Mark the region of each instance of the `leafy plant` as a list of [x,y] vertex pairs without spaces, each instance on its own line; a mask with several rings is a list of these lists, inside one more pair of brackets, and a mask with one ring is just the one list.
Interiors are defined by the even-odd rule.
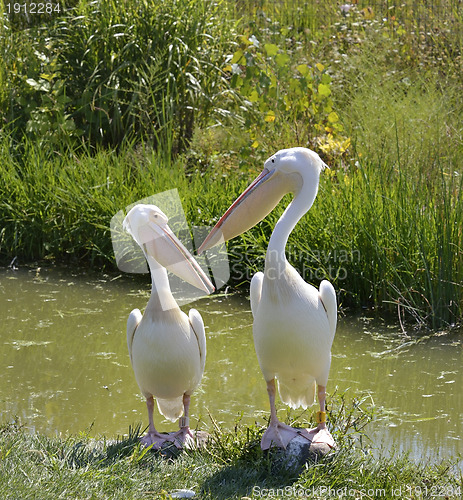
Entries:
[[262,43],[254,35],[240,37],[240,46],[229,59],[229,64],[224,68],[230,76],[231,87],[238,90],[247,112],[244,116],[244,124],[254,149],[271,142],[274,149],[276,140],[280,142],[286,141],[289,134],[295,135],[297,143],[320,150],[330,157],[341,156],[349,148],[350,140],[343,135],[343,128],[331,97],[331,77],[323,64],[317,63],[312,65],[302,62],[298,64],[293,62],[294,54],[272,43]]
[[66,94],[65,82],[61,76],[61,65],[57,63],[57,58],[51,59],[46,55],[36,51],[35,56],[40,59],[43,72],[36,78],[26,78],[25,83],[31,89],[18,96],[18,102],[23,108],[25,113],[29,118],[26,124],[26,131],[42,146],[46,145],[54,147],[66,144],[71,144],[72,140],[82,135],[82,131],[76,128],[75,121],[67,111],[68,105],[71,100]]
[[177,151],[185,150],[196,126],[208,126],[215,120],[220,121],[225,113],[221,106],[226,85],[221,68],[233,25],[227,18],[227,10],[220,2],[212,5],[202,0],[187,0],[160,2],[149,0],[139,3],[103,0],[99,2],[81,2],[47,25],[22,31],[13,31],[5,18],[0,38],[3,59],[0,72],[0,79],[11,79],[10,92],[1,94],[3,124],[20,140],[24,133],[52,146],[66,138],[71,143],[78,138],[92,145],[100,144],[113,147],[137,137],[172,146]]

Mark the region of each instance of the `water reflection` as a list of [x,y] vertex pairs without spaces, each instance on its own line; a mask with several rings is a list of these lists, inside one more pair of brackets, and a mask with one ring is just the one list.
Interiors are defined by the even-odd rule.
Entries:
[[[148,277],[113,277],[89,275],[54,269],[0,271],[0,301],[1,319],[0,368],[3,376],[0,392],[0,421],[10,420],[17,415],[30,429],[48,433],[75,433],[92,428],[91,434],[113,436],[127,433],[128,426],[147,421],[146,409],[131,370],[126,346],[125,323],[129,313],[134,307],[144,308],[149,294]],[[406,343],[398,334],[397,327],[365,317],[341,319],[333,346],[333,357],[328,392],[348,390],[349,398],[369,392],[382,417],[368,430],[375,444],[410,452],[412,457],[442,458],[462,453],[463,411],[461,361],[462,363],[462,334],[435,336],[417,343]],[[268,399],[252,343],[252,318],[246,297],[216,295],[194,303],[205,321],[208,353],[203,383],[191,399],[192,426],[200,419],[205,427],[211,424],[208,413],[229,428],[239,417],[246,422],[262,421],[268,414]],[[160,429],[175,430],[175,425],[164,421]],[[157,414],[156,422],[163,419]]]

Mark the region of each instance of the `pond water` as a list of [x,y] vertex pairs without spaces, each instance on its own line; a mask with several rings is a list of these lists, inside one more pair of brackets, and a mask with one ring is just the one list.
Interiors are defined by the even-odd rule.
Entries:
[[[90,429],[91,435],[112,437],[127,434],[130,425],[147,424],[146,406],[136,384],[128,357],[125,330],[126,318],[134,307],[144,310],[149,294],[149,278],[97,275],[52,268],[37,269],[0,270],[0,368],[2,375],[0,390],[0,422],[11,421],[16,415],[29,430],[49,434],[75,434]],[[327,393],[347,391],[348,400],[368,393],[379,410],[379,418],[366,429],[376,447],[410,452],[411,458],[431,460],[456,456],[463,452],[463,374],[461,368],[463,357],[463,332],[434,336],[417,343],[407,342],[396,325],[363,316],[340,319],[332,350],[333,358]],[[201,428],[211,428],[210,414],[226,428],[231,428],[240,416],[244,423],[263,423],[269,412],[266,390],[254,350],[252,335],[252,317],[247,297],[219,294],[194,302],[205,322],[208,349],[206,367],[202,383],[191,400],[192,427],[201,419]],[[156,412],[155,421],[161,430],[175,430],[176,425],[166,421]]]

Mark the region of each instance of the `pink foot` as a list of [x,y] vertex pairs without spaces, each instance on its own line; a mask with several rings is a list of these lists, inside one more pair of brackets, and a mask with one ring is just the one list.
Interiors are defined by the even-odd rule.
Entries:
[[302,429],[294,428],[279,421],[276,425],[270,425],[268,429],[264,432],[261,442],[261,447],[263,451],[272,447],[277,447],[285,449],[291,440],[299,436],[304,438],[313,443],[323,443],[328,445],[332,448],[336,445],[333,438],[326,427],[310,429]]
[[161,434],[157,432],[149,432],[139,440],[144,447],[152,446],[152,448],[157,450],[161,448],[162,444],[169,440],[169,435]]
[[335,442],[332,436],[328,430],[325,425],[325,427],[317,427],[311,430],[305,429],[310,437],[311,442],[315,444],[316,443],[320,443],[327,444],[331,448],[335,448]]
[[262,436],[261,445],[262,450],[266,450],[273,446],[285,449],[291,440],[298,436],[303,436],[309,438],[308,433],[306,429],[297,429],[278,421],[277,423],[273,424],[271,423]]
[[190,449],[195,447],[196,440],[194,435],[188,426],[180,428],[182,429],[174,433],[167,436],[167,440],[171,442],[179,449],[185,448]]

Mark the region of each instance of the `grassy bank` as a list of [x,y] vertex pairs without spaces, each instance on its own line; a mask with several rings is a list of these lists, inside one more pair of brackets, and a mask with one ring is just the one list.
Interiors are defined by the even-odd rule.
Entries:
[[310,463],[300,470],[285,469],[273,454],[263,454],[259,445],[263,428],[237,425],[234,430],[225,431],[212,425],[210,442],[205,449],[183,453],[177,459],[167,459],[139,447],[138,439],[139,429],[130,430],[127,437],[109,441],[92,439],[86,434],[66,438],[31,435],[25,432],[14,422],[0,427],[0,493],[3,498],[109,498],[113,499],[160,498],[168,499],[173,492],[179,489],[195,490],[196,498],[207,499],[257,498],[261,497],[300,498],[350,497],[355,498],[460,498],[462,478],[450,461],[431,464],[415,463],[406,456],[379,456],[372,454],[364,437],[365,428],[372,415],[359,400],[339,406],[335,403],[329,418],[330,429],[338,444],[338,449],[316,463]]
[[[395,313],[403,324],[440,328],[460,322],[463,316],[463,204],[461,199],[463,138],[461,14],[445,3],[439,11],[408,6],[400,11],[370,12],[360,5],[342,13],[336,5],[280,5],[219,2],[209,9],[206,1],[146,2],[139,9],[130,3],[123,8],[108,0],[96,4],[83,1],[42,23],[27,25],[25,18],[6,17],[2,26],[0,76],[2,80],[0,116],[0,263],[44,259],[115,268],[108,224],[114,214],[132,202],[167,189],[178,188],[190,224],[211,226],[260,169],[264,159],[278,148],[300,145],[318,150],[332,169],[323,176],[317,201],[292,234],[288,244],[288,258],[312,284],[328,277],[335,285],[343,308],[373,307]],[[245,284],[261,266],[270,235],[284,202],[262,224],[229,244],[233,285]]]

